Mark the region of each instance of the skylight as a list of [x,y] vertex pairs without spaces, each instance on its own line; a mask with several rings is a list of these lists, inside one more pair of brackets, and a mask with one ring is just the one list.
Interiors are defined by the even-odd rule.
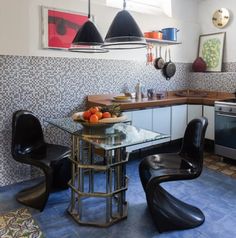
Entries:
[[[171,0],[126,0],[126,9],[138,12],[150,14],[154,14],[162,12],[166,14],[166,15],[170,17],[172,16],[171,5]],[[122,8],[123,6],[123,0],[106,0],[106,5],[112,7],[118,8]]]

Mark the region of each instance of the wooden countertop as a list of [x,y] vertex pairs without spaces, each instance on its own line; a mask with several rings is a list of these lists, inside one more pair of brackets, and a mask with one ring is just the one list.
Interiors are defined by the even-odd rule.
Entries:
[[[172,91],[166,92],[165,98],[161,99],[150,99],[144,98],[141,100],[132,99],[130,102],[120,103],[121,107],[121,110],[125,110],[140,109],[156,107],[161,106],[166,106],[182,104],[197,104],[210,105],[214,105],[214,101],[221,100],[232,98],[236,98],[234,94],[225,92],[204,91],[198,90],[180,90],[178,91]],[[118,95],[122,95],[122,93],[118,94],[114,94],[94,95],[88,95],[88,102],[87,106],[90,107],[96,105],[104,106],[106,105],[110,105],[115,102],[112,101],[113,97]],[[187,96],[175,96],[176,92],[184,92]],[[207,96],[200,96],[207,93]]]

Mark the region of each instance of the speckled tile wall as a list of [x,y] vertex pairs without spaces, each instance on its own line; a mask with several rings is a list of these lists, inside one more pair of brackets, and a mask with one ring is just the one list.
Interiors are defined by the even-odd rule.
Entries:
[[10,151],[11,141],[11,120],[12,114],[15,110],[24,109],[32,110],[40,119],[43,125],[46,139],[52,142],[70,145],[70,139],[68,135],[57,129],[53,128],[45,123],[45,119],[61,117],[71,115],[73,111],[84,109],[87,94],[119,93],[127,86],[131,92],[139,80],[146,88],[154,88],[161,91],[166,90],[172,90],[190,88],[223,91],[234,92],[236,88],[236,63],[228,63],[224,64],[223,68],[225,72],[219,73],[190,73],[190,64],[181,63],[177,63],[177,73],[170,81],[166,81],[162,76],[160,71],[155,70],[153,66],[146,66],[144,62],[115,60],[77,59],[49,57],[0,56],[0,98],[1,102],[0,107],[0,186],[28,179],[35,175],[35,171],[28,166],[17,163],[12,159]]
[[91,94],[118,93],[122,91],[125,86],[132,91],[139,80],[147,88],[155,88],[158,90],[169,90],[184,89],[189,86],[189,64],[177,63],[177,73],[170,81],[166,81],[159,71],[155,70],[153,66],[146,66],[144,62],[113,60],[77,59],[63,58],[41,57],[7,56],[0,56],[0,98],[1,102],[0,107],[0,186],[28,179],[32,177],[32,171],[30,167],[18,163],[13,160],[10,153],[11,133],[11,121],[12,113],[16,110],[23,109],[32,110],[40,119],[44,126],[45,135],[48,140],[58,143],[65,144],[70,144],[68,135],[47,125],[44,120],[50,118],[57,118],[70,115],[74,111],[83,109],[86,101],[86,95]]
[[229,63],[224,63],[223,66],[223,72],[209,73],[211,72],[201,73],[190,73],[189,76],[189,87],[195,89],[200,89],[216,91],[235,92],[236,90],[236,64],[235,62],[231,62]]

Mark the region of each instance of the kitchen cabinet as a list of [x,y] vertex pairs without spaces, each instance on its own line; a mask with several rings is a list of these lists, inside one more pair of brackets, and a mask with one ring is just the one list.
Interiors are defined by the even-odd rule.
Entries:
[[193,119],[199,117],[201,117],[203,113],[202,111],[202,107],[204,106],[200,105],[190,105],[189,103],[188,107],[188,111],[187,122],[188,123]]
[[184,105],[180,105],[174,106],[171,107],[171,140],[175,140],[178,139],[183,138],[187,123],[187,106],[185,103]]
[[208,120],[208,126],[206,131],[206,135],[205,138],[207,139],[214,140],[215,136],[214,130],[215,126],[215,117],[214,106],[203,106],[203,116],[205,116]]
[[128,120],[132,121],[132,111],[126,111],[121,113],[126,116]]
[[[160,107],[160,108],[141,110],[124,112],[125,115],[131,120],[132,120],[132,125],[149,130],[158,132],[170,135],[171,133],[171,107]],[[137,145],[130,147],[127,148],[127,151],[131,151],[154,145],[159,144],[170,141],[170,137],[166,139],[161,140],[154,142],[146,143],[141,145]]]
[[127,151],[131,151],[143,148],[149,146],[183,138],[186,127],[188,122],[195,118],[203,115],[208,118],[209,122],[208,130],[206,134],[206,138],[214,140],[214,107],[199,105],[190,105],[185,104],[181,105],[177,105],[171,106],[161,107],[150,109],[139,110],[123,112],[132,121],[132,125],[137,127],[170,135],[170,138],[165,139],[154,142],[146,143],[141,145],[137,145],[127,148]]
[[[152,109],[146,109],[142,110],[139,110],[127,112],[124,113],[128,116],[127,117],[132,119],[132,125],[136,126],[136,127],[145,129],[153,131],[152,130]],[[129,147],[127,147],[127,151],[130,152],[134,150],[140,149],[146,147],[153,145],[153,142],[147,143],[146,143]]]
[[149,130],[152,130],[152,109],[144,109],[146,110],[142,110],[132,111],[132,125],[136,126],[137,127]]
[[[153,123],[152,130],[156,132],[158,132],[169,135],[171,134],[171,107],[159,107],[161,108],[157,108],[153,109]],[[152,143],[154,144],[158,144],[170,141],[170,138],[168,138]]]

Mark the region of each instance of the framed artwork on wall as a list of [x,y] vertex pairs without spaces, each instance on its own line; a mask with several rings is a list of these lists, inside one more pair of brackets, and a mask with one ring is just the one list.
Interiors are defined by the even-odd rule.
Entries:
[[70,47],[73,40],[77,32],[82,25],[88,20],[88,16],[85,14],[68,11],[52,8],[42,6],[42,48],[63,49],[67,49]]
[[211,72],[221,72],[222,70],[223,54],[224,50],[225,32],[219,32],[221,33],[217,33],[200,35],[199,40],[198,53],[198,57],[201,57],[206,62],[207,66],[207,67],[206,71]]

